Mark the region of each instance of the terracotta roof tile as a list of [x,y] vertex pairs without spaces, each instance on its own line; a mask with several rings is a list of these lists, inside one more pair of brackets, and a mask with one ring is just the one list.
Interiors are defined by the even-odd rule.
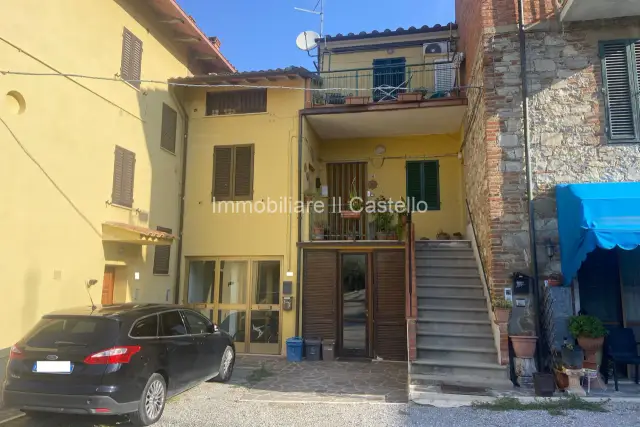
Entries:
[[370,32],[362,31],[357,34],[353,33],[343,34],[339,33],[335,35],[330,35],[326,36],[326,41],[332,41],[349,40],[369,38],[414,34],[426,33],[442,31],[454,30],[458,28],[458,25],[454,23],[448,23],[450,24],[442,25],[438,24],[431,27],[427,25],[418,28],[414,26],[409,27],[407,29],[400,27],[395,30],[387,29],[381,31],[375,30]]

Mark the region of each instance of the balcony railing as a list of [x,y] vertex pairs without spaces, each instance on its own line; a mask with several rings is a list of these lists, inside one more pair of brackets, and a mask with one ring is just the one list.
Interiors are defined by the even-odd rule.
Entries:
[[[460,96],[460,69],[458,60],[438,62],[410,65],[392,65],[380,67],[363,68],[321,72],[315,82],[315,87],[324,90],[314,92],[313,101],[313,106],[349,104],[353,103],[364,104],[373,102],[396,101],[405,96],[401,94],[413,93],[420,94],[422,99],[430,99],[454,96]],[[356,102],[352,102],[352,98],[361,98]]]

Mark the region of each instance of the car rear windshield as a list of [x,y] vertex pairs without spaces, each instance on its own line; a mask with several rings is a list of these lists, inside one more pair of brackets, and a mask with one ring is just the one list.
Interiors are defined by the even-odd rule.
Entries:
[[34,328],[25,336],[25,341],[28,346],[41,348],[44,347],[53,348],[62,345],[75,345],[92,347],[95,346],[111,346],[117,338],[119,330],[119,322],[115,320],[95,317],[60,316],[42,318]]

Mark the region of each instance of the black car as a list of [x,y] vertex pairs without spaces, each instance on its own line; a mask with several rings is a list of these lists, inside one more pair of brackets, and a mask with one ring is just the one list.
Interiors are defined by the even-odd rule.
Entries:
[[151,425],[161,417],[166,399],[209,379],[224,382],[230,380],[235,360],[235,349],[231,337],[195,310],[175,305],[145,304],[122,304],[97,307],[86,307],[55,312],[44,316],[28,334],[11,348],[3,394],[4,405],[16,407],[34,416],[44,412],[105,415],[130,414],[131,421],[138,425]]

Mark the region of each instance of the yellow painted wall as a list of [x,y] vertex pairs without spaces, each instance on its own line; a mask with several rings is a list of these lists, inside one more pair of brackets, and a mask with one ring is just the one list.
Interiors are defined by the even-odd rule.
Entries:
[[[384,195],[387,199],[398,200],[402,197],[406,197],[406,178],[405,165],[407,160],[438,160],[440,169],[440,210],[414,214],[413,218],[416,228],[416,238],[427,237],[433,240],[440,229],[451,234],[456,232],[465,233],[464,218],[464,196],[461,190],[461,161],[457,157],[457,152],[460,142],[458,136],[437,135],[386,138],[321,141],[320,156],[323,162],[358,160],[368,162],[367,173],[369,179],[375,179],[378,183],[378,187],[374,192],[375,196]],[[377,145],[384,145],[386,150],[384,162],[373,154]],[[326,166],[321,167],[321,177],[323,184],[326,184]],[[404,156],[420,158],[404,159]]]
[[[186,92],[186,109],[190,113],[185,206],[184,257],[212,257],[216,256],[247,257],[269,257],[283,260],[282,272],[296,272],[297,215],[293,213],[222,212],[220,201],[215,203],[216,214],[211,203],[214,145],[254,144],[254,187],[253,207],[259,207],[262,202],[297,199],[298,127],[298,111],[304,107],[304,92],[296,90],[267,90],[267,113],[205,117],[206,90],[191,89]],[[284,340],[295,334],[295,310],[282,313],[281,339],[283,355],[285,350]],[[303,81],[280,81],[275,85],[296,85],[302,87]],[[295,286],[295,276],[285,278],[293,281]]]
[[[99,283],[90,290],[95,301],[100,301],[105,262],[129,264],[118,269],[116,295],[118,299],[132,297],[137,293],[139,301],[165,301],[167,290],[172,291],[175,279],[175,243],[172,249],[172,263],[170,276],[152,276],[153,249],[145,247],[128,248],[124,245],[103,246],[101,224],[106,221],[118,221],[154,228],[159,225],[178,230],[181,141],[178,137],[177,156],[160,149],[161,114],[163,101],[178,110],[165,85],[145,84],[138,90],[123,82],[45,77],[0,75],[0,148],[0,178],[3,198],[0,211],[5,243],[0,250],[0,269],[3,273],[0,289],[0,324],[11,326],[0,329],[0,350],[14,344],[43,314],[56,309],[90,303],[83,285],[87,279],[97,279]],[[0,0],[0,7],[5,17],[0,34],[0,56],[3,70],[49,73],[56,71],[111,77],[119,73],[123,26],[127,28],[143,41],[142,78],[161,80],[190,73],[177,52],[155,24],[145,19],[145,12],[129,10],[131,2],[109,0],[91,1],[63,0]],[[133,210],[107,205],[111,198],[114,149],[116,144],[136,152]],[[12,91],[20,92],[27,106],[21,114],[16,112],[14,99],[5,95]],[[142,221],[136,208],[149,213],[148,220]],[[140,281],[134,281],[134,271],[140,272]],[[184,132],[179,119],[178,136]]]

